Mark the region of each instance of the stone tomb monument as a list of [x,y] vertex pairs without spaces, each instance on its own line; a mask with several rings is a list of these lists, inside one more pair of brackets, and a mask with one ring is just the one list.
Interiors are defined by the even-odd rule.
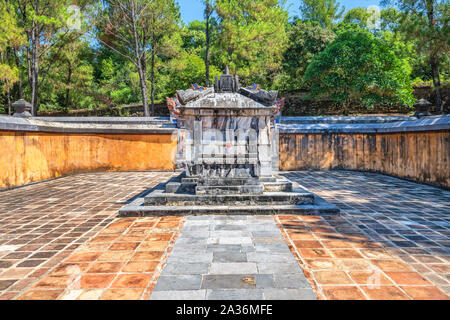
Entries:
[[339,214],[339,209],[311,193],[295,183],[275,175],[278,171],[278,135],[275,129],[274,115],[278,112],[276,91],[267,92],[256,87],[241,88],[237,77],[230,75],[227,71],[220,79],[216,78],[214,88],[193,87],[193,89],[177,91],[178,101],[170,109],[175,112],[178,122],[178,150],[176,158],[177,168],[185,170],[179,176],[168,181],[163,188],[152,190],[144,197],[139,198],[120,210],[120,216],[143,216],[213,214]]

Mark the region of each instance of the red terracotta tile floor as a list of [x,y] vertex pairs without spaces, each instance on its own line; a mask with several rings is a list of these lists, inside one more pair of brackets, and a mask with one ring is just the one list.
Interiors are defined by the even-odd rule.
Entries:
[[[68,299],[72,300],[107,299],[148,299],[185,219],[181,217],[147,218],[117,218],[117,211],[129,200],[173,176],[173,173],[145,172],[141,173],[96,173],[71,176],[7,191],[0,192],[0,299]],[[450,291],[449,235],[450,193],[438,188],[422,185],[378,174],[341,171],[329,172],[302,171],[283,174],[341,207],[341,217],[295,216],[275,216],[275,220],[279,225],[293,253],[320,299],[448,299]]]
[[289,178],[297,181],[309,189],[339,206],[342,210],[341,216],[277,216],[275,219],[282,231],[286,240],[320,299],[374,299],[378,300],[413,299],[449,299],[450,287],[450,243],[449,239],[450,231],[450,192],[378,174],[338,171],[334,172],[294,172],[284,174]]
[[184,221],[184,217],[142,218],[117,218],[118,209],[129,199],[171,177],[173,173],[148,172],[146,173],[109,173],[76,175],[2,192],[0,202],[0,299],[121,299],[144,299],[148,297]]

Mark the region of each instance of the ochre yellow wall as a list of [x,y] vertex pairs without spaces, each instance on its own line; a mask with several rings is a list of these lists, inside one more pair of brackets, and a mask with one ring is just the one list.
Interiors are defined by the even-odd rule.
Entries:
[[321,170],[342,169],[379,172],[416,181],[450,187],[450,132],[435,131],[433,132],[420,132],[380,134],[280,134],[280,170],[289,170],[319,169]]
[[[173,171],[176,151],[176,137],[166,134],[73,134],[14,132],[0,132],[0,189],[7,188],[75,173],[101,171]],[[386,134],[280,134],[280,170],[291,170],[318,169],[323,170],[342,169],[380,172],[421,182],[450,187],[450,132],[434,132],[397,133]]]
[[176,138],[168,134],[68,134],[21,132],[0,132],[0,189],[12,187],[74,173],[100,171],[145,171],[149,170],[162,171],[174,170],[174,164],[177,143]]

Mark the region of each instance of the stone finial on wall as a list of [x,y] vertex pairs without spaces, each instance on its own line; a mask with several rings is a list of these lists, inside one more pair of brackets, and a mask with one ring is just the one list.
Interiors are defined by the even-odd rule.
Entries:
[[416,112],[415,112],[414,116],[417,117],[431,116],[430,110],[432,106],[432,103],[425,99],[421,99],[412,106],[414,107]]
[[13,116],[18,117],[29,117],[33,116],[31,114],[32,105],[28,102],[23,99],[20,99],[12,104],[13,109],[14,107],[15,112],[13,115]]

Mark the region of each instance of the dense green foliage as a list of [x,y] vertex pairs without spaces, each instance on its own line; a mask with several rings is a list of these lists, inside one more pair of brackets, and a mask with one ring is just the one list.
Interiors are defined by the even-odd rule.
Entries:
[[276,82],[278,88],[284,90],[308,89],[304,82],[304,76],[307,68],[314,56],[323,51],[332,40],[336,37],[334,32],[321,26],[316,22],[314,22],[298,20],[291,25],[288,33],[289,37],[289,44],[287,49],[284,53],[282,68]]
[[[343,106],[356,101],[369,108],[375,105],[411,105],[414,101],[412,97],[412,83],[431,81],[438,87],[442,81],[450,77],[449,30],[449,1],[434,0],[420,1],[409,0],[381,1],[386,5],[380,13],[380,21],[374,26],[371,12],[360,7],[345,12],[336,0],[300,0],[300,18],[296,17],[290,21],[282,0],[227,0],[203,1],[203,5],[209,4],[208,31],[206,21],[193,21],[188,24],[182,23],[176,0],[7,0],[0,1],[0,107],[5,110],[13,102],[21,97],[36,104],[38,111],[106,108],[148,101],[148,114],[152,114],[151,101],[160,102],[168,96],[174,96],[176,89],[187,89],[193,83],[204,85],[207,73],[211,84],[228,64],[232,73],[239,75],[242,85],[258,83],[264,88],[285,91],[308,90],[312,99],[330,98]],[[81,10],[79,14],[69,5],[75,5]],[[431,7],[434,20],[428,20]],[[388,5],[394,2],[397,9]]]
[[342,103],[345,107],[351,100],[356,100],[371,108],[375,103],[386,103],[411,104],[412,100],[410,78],[410,65],[406,59],[399,59],[393,49],[395,45],[391,40],[376,36],[366,30],[342,32],[321,54],[316,55],[306,71],[305,79],[310,85],[311,97],[317,97],[330,96],[335,102]]

